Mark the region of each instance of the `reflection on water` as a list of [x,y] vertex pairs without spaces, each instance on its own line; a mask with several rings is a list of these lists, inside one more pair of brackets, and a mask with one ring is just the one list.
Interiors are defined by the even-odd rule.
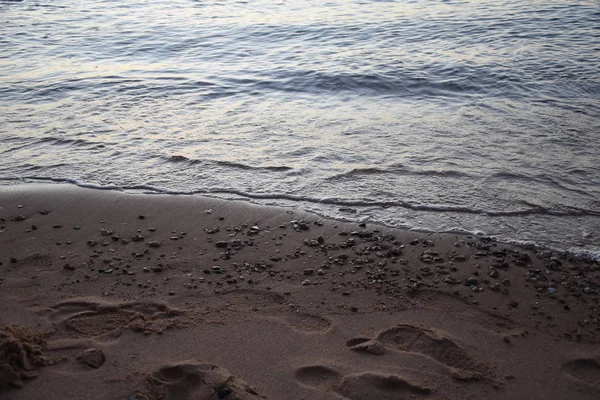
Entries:
[[[297,205],[331,216],[373,220],[399,226],[439,229],[479,230],[516,240],[537,240],[556,246],[600,250],[599,239],[590,234],[600,225],[600,140],[600,67],[598,63],[600,10],[596,1],[374,1],[268,1],[234,2],[176,0],[90,1],[73,2],[62,0],[44,3],[0,1],[0,154],[0,177],[49,179],[102,186],[251,198],[256,201]],[[351,215],[338,209],[355,207]]]

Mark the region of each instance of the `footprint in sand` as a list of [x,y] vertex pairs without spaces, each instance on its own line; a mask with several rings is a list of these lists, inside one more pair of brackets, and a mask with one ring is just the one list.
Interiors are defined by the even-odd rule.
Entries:
[[327,331],[332,325],[330,321],[320,316],[305,313],[297,312],[282,314],[285,310],[286,300],[284,296],[278,293],[249,289],[237,289],[223,293],[222,296],[228,303],[229,310],[251,310],[260,312],[271,316],[275,319],[283,322],[292,328],[298,331],[310,333],[322,333]]
[[278,293],[271,292],[252,289],[236,289],[225,292],[221,295],[222,299],[226,300],[230,309],[250,310],[253,309],[259,311],[270,310],[283,306],[285,302],[284,296]]
[[570,377],[586,384],[590,388],[600,393],[600,356],[590,357],[576,358],[563,363],[562,368],[565,373]]
[[428,308],[434,310],[443,310],[444,312],[452,314],[453,318],[475,323],[497,334],[504,334],[508,331],[514,330],[518,325],[510,319],[499,314],[477,308],[462,299],[446,293],[428,290],[420,290],[411,295],[412,300],[424,308]]
[[[163,303],[147,301],[133,302],[119,302],[113,303],[93,298],[80,298],[61,302],[53,306],[48,317],[50,321],[55,322],[58,328],[63,329],[71,335],[96,338],[103,335],[119,333],[126,327],[137,331],[147,330],[158,331],[172,327],[185,326],[184,311],[173,309]],[[43,310],[39,314],[47,314],[47,311]]]
[[296,372],[296,380],[302,385],[326,392],[336,394],[341,398],[349,400],[392,400],[415,399],[432,399],[432,390],[418,383],[412,383],[399,375],[387,375],[370,372],[364,372],[344,375],[332,368],[320,365],[300,367]]
[[494,377],[492,369],[484,363],[473,358],[459,345],[453,340],[433,330],[408,324],[401,324],[382,331],[374,339],[364,338],[355,338],[347,341],[347,347],[352,350],[377,355],[382,355],[388,350],[415,353],[434,360],[450,368],[452,376],[458,380],[474,380]]
[[192,360],[163,366],[147,377],[142,387],[124,400],[184,400],[207,399],[255,400],[264,399],[257,390],[241,379],[233,375],[227,370],[217,365]]
[[320,316],[303,313],[294,313],[285,317],[284,320],[286,323],[294,329],[302,332],[313,333],[323,333],[329,330],[332,325],[330,321]]

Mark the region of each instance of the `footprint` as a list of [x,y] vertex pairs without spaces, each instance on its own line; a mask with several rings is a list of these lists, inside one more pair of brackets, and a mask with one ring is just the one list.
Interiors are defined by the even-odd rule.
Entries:
[[[147,301],[113,303],[93,298],[81,298],[61,302],[53,306],[50,311],[49,320],[55,322],[66,331],[77,336],[94,337],[110,334],[119,334],[125,327],[138,331],[160,331],[173,327],[184,327],[190,322],[186,320],[184,311],[172,309],[163,303]],[[46,314],[47,310],[41,310],[39,314]]]
[[238,308],[245,310],[252,309],[264,310],[276,308],[282,306],[285,302],[284,296],[278,293],[251,289],[237,289],[229,291],[223,293],[221,297],[229,302],[229,307]]
[[400,376],[391,374],[387,375],[374,372],[366,372],[344,375],[332,368],[321,365],[301,367],[296,372],[296,379],[300,384],[323,392],[336,394],[347,400],[384,400],[421,399],[427,398],[432,394],[432,390],[419,384],[412,383]]
[[406,324],[401,324],[383,331],[374,339],[362,338],[355,338],[347,341],[347,347],[352,350],[378,355],[384,354],[387,349],[416,353],[434,360],[450,368],[455,379],[465,381],[486,378],[492,378],[494,374],[489,366],[473,358],[460,346],[453,340],[438,333],[433,330]]
[[600,391],[600,357],[587,357],[585,358],[577,358],[563,363],[562,368],[570,377],[583,382],[589,386]]
[[38,253],[34,253],[18,260],[16,265],[20,268],[30,267],[35,268],[39,271],[49,271],[54,270],[51,256],[47,254]]
[[300,367],[296,372],[296,377],[297,381],[306,386],[326,389],[338,385],[341,379],[341,374],[333,369],[326,366],[318,365],[313,366]]
[[348,375],[343,378],[339,391],[339,393],[348,399],[353,400],[389,400],[416,399],[429,397],[432,391],[427,388],[417,384],[413,384],[396,375],[384,375],[368,372],[363,373]]
[[259,394],[257,390],[241,379],[233,375],[226,369],[216,365],[193,360],[189,360],[173,364],[165,365],[147,377],[142,387],[126,399],[149,400],[184,400],[207,399],[255,400],[266,398]]
[[444,312],[451,313],[453,317],[459,319],[475,323],[493,332],[500,334],[504,334],[508,331],[516,328],[516,323],[507,317],[488,311],[476,308],[462,299],[446,293],[428,290],[419,290],[410,297],[422,307],[435,310],[443,310]]
[[299,331],[311,333],[322,333],[327,331],[332,325],[330,321],[320,316],[303,313],[294,313],[285,317],[285,322],[293,328]]

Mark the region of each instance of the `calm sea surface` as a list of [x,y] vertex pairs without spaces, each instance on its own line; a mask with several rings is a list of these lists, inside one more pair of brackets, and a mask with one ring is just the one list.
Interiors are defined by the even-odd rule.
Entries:
[[298,207],[332,217],[377,222],[418,230],[482,232],[506,240],[535,242],[558,248],[600,254],[600,2],[556,0],[537,1],[477,0],[455,1],[298,0],[280,1],[106,0],[0,1],[0,185],[34,181],[68,182],[107,189],[206,195]]

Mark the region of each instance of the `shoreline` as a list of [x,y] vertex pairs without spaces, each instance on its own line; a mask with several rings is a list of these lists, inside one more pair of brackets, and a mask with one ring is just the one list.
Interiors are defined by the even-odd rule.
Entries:
[[[249,204],[254,206],[290,210],[316,216],[325,220],[337,221],[343,223],[357,223],[364,222],[387,229],[427,234],[456,235],[490,238],[495,241],[513,246],[536,251],[550,251],[554,253],[587,261],[600,261],[600,248],[590,249],[583,245],[566,245],[560,248],[550,244],[545,244],[538,240],[510,238],[492,234],[487,234],[476,229],[472,231],[460,228],[442,230],[414,227],[397,226],[379,221],[370,221],[358,218],[328,216],[324,211],[298,209],[298,204],[291,205],[261,204],[260,201],[272,200],[289,201],[293,200],[267,197],[247,197],[247,194],[243,194],[224,192],[172,192],[144,185],[132,188],[124,188],[117,186],[105,186],[93,184],[87,184],[69,180],[49,180],[53,183],[31,181],[27,182],[20,178],[16,178],[7,182],[16,182],[0,186],[0,190],[10,187],[60,187],[69,188],[67,187],[113,192],[132,195],[157,196],[192,197],[244,204]],[[217,196],[224,193],[236,196],[236,198],[229,198]],[[346,208],[353,209],[344,204],[339,204],[341,210]],[[294,200],[301,203],[309,200]]]
[[0,250],[0,343],[17,343],[26,353],[10,368],[0,368],[0,395],[16,399],[42,399],[48,392],[59,398],[119,399],[202,398],[229,391],[226,398],[314,399],[481,398],[596,398],[600,393],[596,377],[600,375],[600,264],[545,251],[520,248],[481,237],[458,234],[432,234],[326,219],[303,211],[195,196],[145,195],[50,184],[4,186],[0,188]]

